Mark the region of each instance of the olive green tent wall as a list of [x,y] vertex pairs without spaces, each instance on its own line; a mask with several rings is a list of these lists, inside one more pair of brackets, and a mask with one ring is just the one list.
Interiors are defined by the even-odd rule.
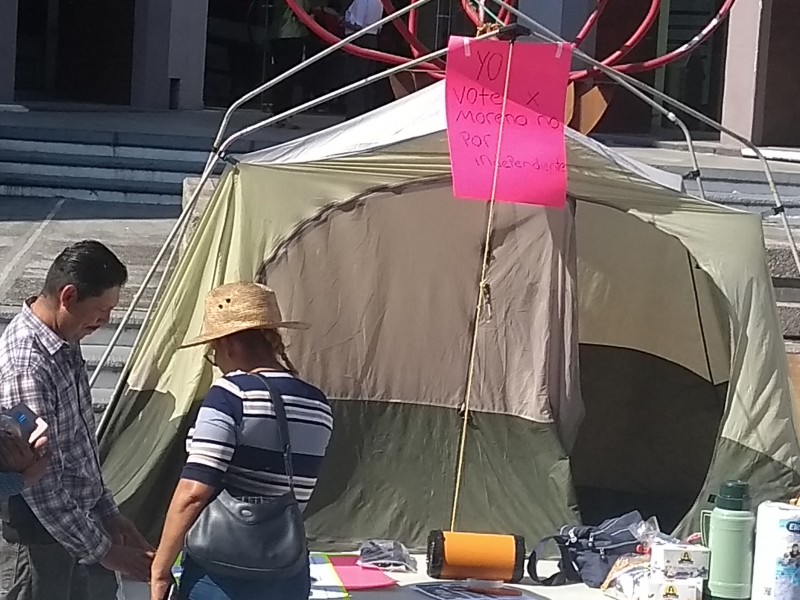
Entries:
[[[682,531],[693,527],[704,499],[724,478],[751,480],[756,500],[784,497],[798,489],[798,443],[784,351],[766,262],[759,218],[684,196],[656,173],[570,131],[567,138],[570,204],[565,212],[499,204],[491,241],[490,316],[480,323],[475,395],[471,400],[459,529],[523,533],[530,543],[579,517],[576,491],[587,516],[610,497],[609,511],[621,507],[620,499],[673,498]],[[132,358],[132,371],[101,441],[106,480],[125,510],[155,536],[183,459],[183,435],[213,375],[202,360],[203,348],[177,351],[180,342],[200,330],[203,294],[222,282],[262,278],[276,289],[289,317],[311,320],[312,331],[290,338],[289,351],[305,376],[328,392],[335,408],[336,428],[317,491],[307,511],[309,534],[325,547],[351,544],[368,537],[392,537],[420,547],[429,529],[449,526],[468,356],[486,205],[452,199],[441,86],[433,86],[363,118],[286,145],[245,156],[226,171]]]

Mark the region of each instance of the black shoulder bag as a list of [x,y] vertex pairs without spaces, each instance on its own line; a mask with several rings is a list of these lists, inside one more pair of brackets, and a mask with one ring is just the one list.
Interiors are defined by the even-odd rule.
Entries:
[[[607,520],[598,526],[564,526],[559,534],[546,538],[539,543],[529,559],[528,570],[531,579],[539,585],[556,586],[582,582],[593,589],[601,587],[617,559],[621,556],[635,552],[639,542],[630,528],[643,520],[641,515],[637,510],[616,518]],[[538,562],[544,555],[547,543],[553,540],[558,547],[560,556],[557,573],[547,578],[540,577],[537,570]]]
[[216,498],[207,505],[186,535],[185,549],[190,558],[210,574],[250,580],[274,581],[288,578],[300,572],[309,559],[302,513],[295,496],[289,428],[282,396],[269,379],[258,375],[269,394],[275,411],[286,470],[292,491],[280,497],[264,498],[262,503],[236,499],[223,489]]

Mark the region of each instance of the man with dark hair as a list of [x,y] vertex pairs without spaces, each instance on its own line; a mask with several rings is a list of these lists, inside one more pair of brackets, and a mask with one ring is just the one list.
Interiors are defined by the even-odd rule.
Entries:
[[123,517],[103,481],[94,430],[94,419],[88,378],[79,341],[106,324],[119,301],[120,290],[127,280],[127,269],[109,249],[97,241],[82,241],[68,247],[52,262],[40,296],[28,300],[0,337],[0,408],[7,409],[22,402],[47,422],[49,466],[39,482],[9,500],[3,515],[3,538],[0,542],[0,576],[3,600],[88,600],[89,579],[86,565],[97,564],[147,581],[153,550],[129,520]]

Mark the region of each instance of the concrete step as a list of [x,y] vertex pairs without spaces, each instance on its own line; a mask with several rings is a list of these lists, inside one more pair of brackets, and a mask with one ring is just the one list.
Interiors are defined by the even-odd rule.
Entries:
[[[107,131],[71,128],[0,125],[0,138],[7,140],[38,141],[48,143],[65,143],[117,147],[121,146],[198,152],[207,154],[213,143],[213,135],[177,135],[164,133],[124,131]],[[263,136],[237,142],[232,148],[233,152],[248,152],[262,148],[270,142],[274,143],[287,136],[281,131],[280,137],[273,140],[265,140]]]
[[62,180],[44,182],[40,180],[34,182],[29,178],[20,178],[10,181],[5,178],[0,181],[0,197],[9,197],[39,199],[65,198],[70,200],[83,201],[96,201],[114,203],[180,206],[181,198],[179,184],[177,192],[164,193],[135,191],[105,190],[86,185],[85,181],[73,181],[70,187],[64,186]]
[[147,193],[169,193],[177,188],[182,190],[183,173],[158,170],[128,169],[109,168],[104,166],[89,166],[12,162],[0,162],[0,181],[12,181],[23,178],[33,181],[54,181],[58,179],[68,188],[71,181],[81,182],[80,187],[84,187],[83,182],[89,182],[97,188],[118,191],[141,190]]
[[[794,260],[786,233],[781,224],[772,220],[764,223],[764,235],[768,264],[777,302],[778,313],[784,337],[789,340],[800,340],[800,274]],[[796,241],[800,243],[800,232],[793,225],[792,230],[796,237]],[[790,219],[794,224],[797,219]]]
[[[183,177],[189,174],[200,174],[205,164],[205,160],[193,160],[192,156],[186,157],[184,152],[163,151],[165,156],[159,159],[137,148],[130,148],[129,156],[121,156],[113,151],[104,155],[79,153],[77,148],[71,148],[77,152],[64,153],[52,152],[50,147],[44,147],[40,150],[20,150],[2,149],[5,140],[0,140],[0,163],[11,163],[33,165],[54,165],[58,166],[100,168],[106,169],[163,172],[179,174]],[[225,165],[219,164],[216,169],[217,173],[222,171]]]
[[[105,363],[102,370],[103,373],[109,372],[118,373],[123,369],[129,358],[132,350],[130,346],[119,345],[115,345],[111,353]],[[88,371],[93,373],[106,349],[106,344],[97,345],[91,344],[81,344],[82,350]],[[113,383],[117,382],[115,376]]]
[[53,154],[80,157],[86,157],[90,156],[111,158],[156,160],[161,161],[186,161],[203,165],[208,157],[210,150],[196,151],[173,149],[167,149],[155,147],[151,148],[135,146],[120,146],[85,143],[11,139],[0,137],[0,150],[7,152]]
[[[711,201],[738,209],[761,214],[768,214],[775,205],[774,199],[766,185],[757,183],[741,185],[734,190],[724,184],[717,184],[703,180],[706,199]],[[787,215],[791,217],[800,217],[800,185],[796,187],[780,186],[778,190]],[[696,182],[685,182],[686,190],[693,195],[700,196]]]
[[102,415],[109,403],[115,386],[104,388],[100,388],[96,385],[92,390],[93,407],[97,420]]
[[791,340],[795,341],[800,340],[800,302],[779,302],[777,304],[780,321],[783,334],[785,340]]
[[[104,327],[94,332],[85,339],[83,343],[84,346],[94,347],[105,346],[111,339],[124,315],[124,309],[113,312],[109,323]],[[119,339],[119,345],[130,347],[134,344],[135,339],[145,315],[145,310],[135,310],[132,315],[128,324],[122,333]],[[20,308],[16,306],[0,306],[0,335],[4,331],[9,322],[19,313]]]
[[[745,168],[733,168],[701,167],[701,173],[704,182],[726,182],[730,184],[756,184],[767,185],[767,178],[759,162],[753,161]],[[780,186],[800,186],[800,173],[792,171],[783,171],[772,168],[772,173],[775,183]],[[656,161],[652,166],[668,171],[684,175],[688,169],[684,166],[665,163],[660,164]]]
[[[170,146],[168,140],[159,135],[129,138],[103,132],[88,132],[18,129],[0,126],[0,196],[13,196],[29,198],[65,198],[75,200],[123,203],[179,205],[184,177],[201,173],[208,156],[206,151]],[[126,139],[132,142],[149,140],[167,147],[151,147],[119,144]],[[215,171],[220,172],[225,166],[218,164]],[[22,139],[27,134],[34,139]],[[194,148],[200,145],[184,144]],[[3,139],[4,133],[12,136]]]
[[[705,166],[701,168],[702,180],[706,196],[709,200],[741,209],[761,213],[769,210],[774,204],[765,173],[758,162],[754,161],[745,168],[740,164],[726,164],[719,166]],[[773,169],[773,178],[788,214],[792,216],[800,216],[800,171]],[[673,152],[664,156],[658,155],[651,156],[647,162],[653,166],[675,174],[685,175],[689,169],[683,160],[684,154],[679,162]],[[687,180],[685,185],[688,192],[698,195],[697,181]]]

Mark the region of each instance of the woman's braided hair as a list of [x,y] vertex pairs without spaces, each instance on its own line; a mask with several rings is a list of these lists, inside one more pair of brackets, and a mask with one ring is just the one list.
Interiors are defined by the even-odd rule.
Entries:
[[297,370],[288,356],[282,336],[276,329],[264,329],[262,332],[267,342],[276,354],[280,358],[287,369],[292,375],[297,376],[298,374]]
[[[284,365],[292,375],[297,376],[298,374],[297,370],[287,354],[284,342],[280,332],[274,329],[267,329],[261,331],[269,344],[277,356],[282,360]],[[255,282],[262,285],[268,286],[266,272],[268,263],[264,262],[259,269],[255,278]]]

